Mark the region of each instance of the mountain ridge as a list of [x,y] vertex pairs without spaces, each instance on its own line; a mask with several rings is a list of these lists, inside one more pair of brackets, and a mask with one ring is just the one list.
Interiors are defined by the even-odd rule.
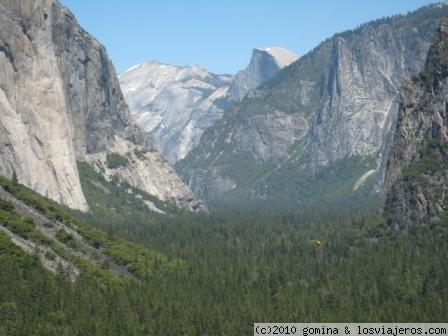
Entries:
[[232,78],[227,75],[215,75],[198,66],[175,66],[153,61],[148,61],[123,73],[119,77],[123,91],[128,101],[137,123],[148,133],[149,131],[148,142],[151,147],[161,151],[170,162],[175,162],[184,157],[199,140],[203,129],[209,127],[213,122],[221,117],[224,112],[222,105],[227,94],[227,86]]
[[[339,33],[328,39],[246,96],[240,103],[236,104],[212,127],[204,133],[198,146],[184,159],[176,163],[176,169],[188,185],[203,198],[214,201],[236,197],[241,200],[260,202],[291,196],[286,202],[303,202],[308,196],[308,186],[324,171],[334,177],[322,195],[313,197],[324,197],[339,183],[334,171],[346,161],[350,168],[352,176],[346,181],[352,186],[339,186],[341,195],[351,197],[357,181],[369,171],[376,170],[358,190],[370,188],[373,198],[380,193],[391,132],[394,128],[398,112],[398,95],[400,87],[406,76],[416,74],[424,62],[431,39],[440,18],[448,13],[447,6],[429,5],[409,14],[376,20],[362,25],[357,29]],[[283,125],[280,130],[274,127],[274,122]],[[363,163],[357,160],[362,157]]]
[[137,123],[148,133],[148,142],[151,147],[160,151],[173,164],[187,156],[189,152],[197,146],[204,131],[222,117],[232,101],[241,99],[231,92],[237,90],[245,93],[270,78],[284,66],[295,60],[296,56],[285,48],[274,47],[263,50],[254,48],[251,62],[246,70],[240,72],[236,76],[215,74],[208,71],[200,66],[181,66],[171,65],[152,60],[134,66],[122,73],[119,78],[122,89]]

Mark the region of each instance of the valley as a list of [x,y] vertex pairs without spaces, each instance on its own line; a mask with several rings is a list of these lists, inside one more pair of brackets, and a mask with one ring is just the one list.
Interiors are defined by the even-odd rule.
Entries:
[[154,60],[144,61],[117,75],[108,50],[79,24],[73,13],[58,0],[0,0],[0,336],[146,335],[252,335],[254,322],[341,322],[426,323],[445,322],[448,316],[448,3],[430,3],[412,11],[366,22],[351,30],[335,33],[301,56],[283,47],[254,48],[248,64],[231,74],[219,74],[198,65],[173,65]]

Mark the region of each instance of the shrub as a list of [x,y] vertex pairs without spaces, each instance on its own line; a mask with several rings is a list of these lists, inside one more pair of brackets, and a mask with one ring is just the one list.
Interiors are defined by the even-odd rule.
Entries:
[[13,211],[14,209],[14,208],[13,204],[8,201],[1,199],[0,200],[0,209],[6,211]]
[[116,153],[110,153],[112,154],[107,154],[106,160],[107,162],[107,167],[110,169],[115,169],[126,166],[129,162],[127,158]]
[[148,153],[149,150],[145,148],[146,149],[140,150],[136,148],[134,150],[134,154],[141,160],[145,160],[146,158],[145,154]]
[[61,229],[55,234],[56,239],[63,243],[72,248],[76,248],[77,247],[77,243],[74,237],[69,233],[63,229]]

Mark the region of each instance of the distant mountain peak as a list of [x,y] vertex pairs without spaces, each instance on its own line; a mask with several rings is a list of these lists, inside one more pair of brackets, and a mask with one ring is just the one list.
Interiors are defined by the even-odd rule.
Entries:
[[237,100],[242,100],[248,92],[256,88],[273,77],[283,68],[298,59],[298,56],[291,51],[280,47],[270,47],[265,49],[253,48],[252,55],[249,65],[245,69],[238,72],[235,77],[230,88],[230,94],[232,99]]
[[[182,159],[198,144],[204,130],[212,125],[221,118],[230,99],[239,100],[243,98],[248,91],[257,87],[267,80],[271,78],[281,69],[297,59],[297,55],[287,49],[278,47],[272,47],[265,49],[253,49],[250,65],[244,70],[239,72],[235,80],[229,75],[220,75],[209,72],[200,65],[182,66],[165,64],[157,61],[150,61],[136,65],[119,76],[121,87],[136,121],[148,134],[148,139],[150,146],[162,152],[169,162],[174,163]],[[230,90],[235,90],[230,94]]]
[[270,48],[262,49],[257,49],[255,50],[260,50],[266,52],[274,58],[278,65],[280,69],[287,66],[292,63],[298,59],[298,55],[291,51],[285,48],[279,47],[268,47]]
[[445,1],[442,1],[438,3],[437,3],[433,5],[439,8],[446,6],[448,6],[448,0],[443,0]]
[[191,149],[197,144],[204,129],[208,127],[222,116],[223,110],[220,105],[226,97],[232,77],[227,75],[217,75],[209,72],[199,65],[187,66],[169,65],[154,61],[149,61],[126,71],[119,77],[124,95],[125,95],[136,121],[148,134],[148,140],[152,148],[159,149],[172,164],[186,156]]

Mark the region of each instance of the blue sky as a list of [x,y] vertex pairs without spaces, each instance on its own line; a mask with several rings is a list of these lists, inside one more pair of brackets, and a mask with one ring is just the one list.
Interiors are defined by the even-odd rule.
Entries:
[[321,41],[337,32],[356,27],[361,23],[385,16],[406,12],[437,1],[427,0],[247,0],[125,0],[61,0],[75,15],[82,26],[105,45],[118,73],[138,63],[149,60],[156,60],[166,63],[178,65],[191,65],[198,64],[215,73],[233,73],[245,67],[249,61],[252,48],[264,48],[272,46],[279,46],[287,48],[301,55],[318,45]]

